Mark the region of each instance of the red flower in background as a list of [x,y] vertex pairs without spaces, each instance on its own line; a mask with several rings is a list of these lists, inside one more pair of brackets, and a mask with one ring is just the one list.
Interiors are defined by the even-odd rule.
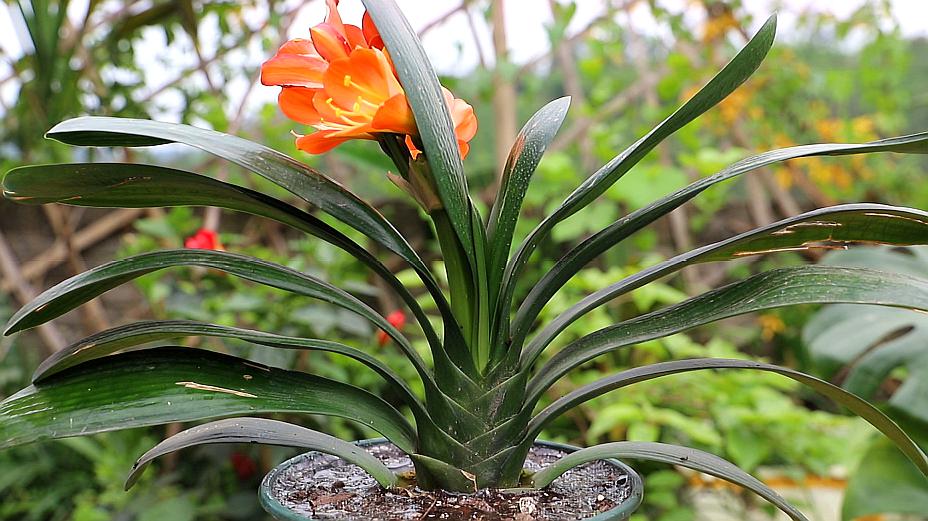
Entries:
[[184,248],[195,249],[224,250],[224,249],[219,240],[218,235],[215,231],[203,228],[202,228],[193,235],[184,240]]
[[230,456],[230,462],[236,474],[240,480],[245,480],[253,476],[258,471],[256,462],[247,454],[240,452],[233,452]]
[[[389,324],[398,329],[402,329],[406,322],[406,316],[402,311],[397,310],[390,313],[386,318]],[[385,331],[379,330],[377,334],[377,338],[379,346],[384,347],[390,342],[390,337]]]

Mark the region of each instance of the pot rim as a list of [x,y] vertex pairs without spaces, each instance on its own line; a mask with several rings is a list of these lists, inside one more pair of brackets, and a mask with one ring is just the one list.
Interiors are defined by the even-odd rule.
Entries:
[[[258,492],[260,504],[271,516],[280,521],[317,521],[292,511],[270,494],[271,484],[283,470],[295,464],[309,454],[317,451],[310,451],[293,457],[272,468],[262,480]],[[636,471],[623,462],[613,458],[608,458],[601,460],[617,467],[628,475],[631,492],[628,498],[620,504],[609,510],[584,519],[583,521],[616,521],[625,519],[638,509],[643,498],[643,481]],[[557,442],[541,440],[536,440],[533,445],[560,450],[570,453],[577,451],[579,447]],[[390,442],[384,438],[372,438],[354,442],[359,446],[364,447]]]

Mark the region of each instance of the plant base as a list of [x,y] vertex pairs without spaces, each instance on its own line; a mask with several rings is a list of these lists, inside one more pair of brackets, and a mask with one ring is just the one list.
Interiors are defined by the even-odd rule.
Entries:
[[[309,452],[286,461],[271,471],[262,482],[259,495],[263,508],[280,521],[330,521],[431,519],[456,520],[502,520],[506,519],[616,521],[626,520],[639,505],[643,494],[643,484],[637,473],[623,463],[613,460],[594,462],[565,473],[548,488],[540,491],[506,492],[495,490],[482,490],[475,494],[456,494],[443,491],[425,491],[415,488],[398,491],[385,491],[360,469],[335,457],[315,452]],[[408,457],[384,440],[366,440],[359,443],[395,471],[402,472],[413,469]],[[526,465],[529,470],[537,470],[577,448],[548,442],[537,442]]]

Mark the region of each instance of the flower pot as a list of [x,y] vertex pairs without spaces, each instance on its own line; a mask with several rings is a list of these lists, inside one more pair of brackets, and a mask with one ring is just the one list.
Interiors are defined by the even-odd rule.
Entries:
[[[455,494],[439,492],[439,497],[424,500],[417,510],[406,511],[406,516],[378,517],[385,509],[373,508],[366,514],[350,514],[316,513],[311,495],[319,490],[326,496],[319,500],[332,503],[349,498],[353,501],[368,502],[374,500],[364,495],[345,492],[353,486],[359,486],[353,490],[375,490],[375,483],[357,468],[358,477],[338,458],[314,452],[308,452],[285,461],[266,475],[259,488],[259,499],[264,509],[276,519],[282,521],[342,521],[373,518],[392,521],[396,519],[440,519],[437,515],[429,517],[436,504],[451,508],[462,508],[454,512],[463,512],[472,507],[474,502],[483,500],[500,502],[517,514],[525,514],[517,519],[584,519],[588,521],[622,521],[628,519],[640,504],[643,496],[643,482],[636,472],[622,462],[612,459],[596,462],[597,466],[579,473],[575,469],[558,479],[578,479],[587,485],[587,491],[569,495],[563,492],[576,490],[573,483],[554,481],[551,491],[527,497],[512,496],[505,492],[481,491],[478,495]],[[407,457],[388,456],[386,451],[397,450],[383,439],[361,440],[358,445],[366,448],[385,461],[388,467],[400,471],[412,468]],[[557,456],[556,452],[569,453],[579,449],[573,446],[541,441],[534,444],[533,455],[546,462]],[[381,505],[396,501],[409,503],[422,495],[392,493],[383,495],[376,501]],[[543,509],[555,504],[563,516],[546,514],[533,517],[536,501],[549,501]],[[564,511],[565,506],[579,503],[590,505],[585,518]],[[601,489],[610,496],[588,492]],[[481,519],[479,512],[476,517],[459,517],[463,519]],[[368,484],[362,486],[358,480],[369,480]],[[489,515],[487,519],[497,519],[499,515]],[[601,479],[607,473],[612,479]]]

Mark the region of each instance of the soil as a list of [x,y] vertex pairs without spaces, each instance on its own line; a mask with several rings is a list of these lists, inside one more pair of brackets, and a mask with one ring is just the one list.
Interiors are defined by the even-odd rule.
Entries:
[[[316,453],[310,453],[280,473],[270,487],[271,495],[288,508],[302,515],[319,520],[359,521],[364,520],[397,521],[401,520],[492,521],[552,521],[585,519],[608,510],[624,501],[631,493],[630,479],[621,469],[601,461],[589,463],[566,472],[547,488],[539,491],[514,492],[486,489],[473,494],[461,494],[442,491],[426,491],[416,488],[385,490],[361,469],[333,456]],[[393,445],[385,443],[365,448],[397,473],[413,469],[409,458]],[[565,451],[537,446],[530,453],[526,466],[529,470],[536,471],[563,456]]]

